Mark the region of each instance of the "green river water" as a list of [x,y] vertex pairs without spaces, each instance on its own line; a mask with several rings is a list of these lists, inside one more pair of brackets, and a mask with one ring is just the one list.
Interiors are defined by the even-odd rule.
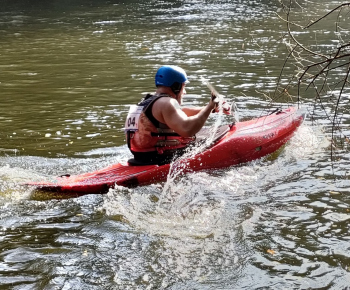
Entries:
[[[205,105],[210,95],[201,79],[206,78],[222,93],[235,100],[243,119],[255,117],[278,106],[297,105],[296,99],[277,98],[274,94],[280,72],[288,53],[283,37],[286,26],[276,13],[281,13],[279,1],[261,0],[109,1],[105,0],[37,1],[0,1],[0,289],[348,289],[350,285],[350,236],[349,231],[350,207],[348,171],[349,153],[340,151],[333,163],[330,158],[330,124],[319,111],[313,123],[309,117],[286,147],[269,158],[240,166],[212,172],[193,173],[175,181],[130,189],[118,187],[103,195],[88,195],[75,198],[59,199],[49,194],[40,194],[20,184],[26,181],[48,179],[58,175],[88,172],[131,158],[123,133],[124,122],[129,106],[139,101],[144,94],[154,90],[154,73],[162,64],[176,64],[186,69],[190,81],[184,103],[190,105]],[[294,18],[307,23],[338,5],[338,0],[308,1],[292,7]],[[317,36],[319,42],[335,43],[334,17],[329,17]],[[317,35],[313,30],[295,34],[306,43],[314,41]],[[302,106],[311,109],[313,95],[305,92]],[[294,67],[288,65],[281,80],[285,84]],[[348,106],[345,101],[342,123],[349,124]],[[217,122],[217,116],[209,117],[208,126]],[[220,122],[231,121],[227,117]]]

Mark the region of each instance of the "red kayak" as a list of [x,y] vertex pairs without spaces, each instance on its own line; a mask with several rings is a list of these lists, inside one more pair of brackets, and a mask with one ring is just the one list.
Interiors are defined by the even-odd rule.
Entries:
[[194,156],[187,158],[181,157],[171,164],[160,165],[145,165],[137,166],[119,163],[97,171],[73,176],[65,176],[59,177],[53,182],[31,182],[26,184],[35,187],[40,190],[67,193],[87,194],[92,193],[104,193],[108,192],[109,188],[113,188],[117,185],[128,187],[132,187],[160,182],[166,180],[170,169],[173,171],[181,170],[181,173],[223,168],[255,160],[274,152],[282,146],[292,137],[294,133],[304,120],[305,114],[293,107],[290,107],[259,118],[237,123],[233,125],[221,127],[215,142],[199,153]]

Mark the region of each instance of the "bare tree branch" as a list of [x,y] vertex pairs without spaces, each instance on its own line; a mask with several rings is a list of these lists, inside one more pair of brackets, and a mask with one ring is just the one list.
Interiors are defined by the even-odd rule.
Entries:
[[[350,97],[350,83],[349,79],[350,73],[350,36],[349,27],[345,28],[341,26],[350,24],[350,2],[342,3],[306,25],[302,25],[302,19],[296,17],[292,17],[294,12],[292,6],[300,8],[302,6],[295,0],[279,0],[283,8],[284,16],[279,16],[286,24],[287,33],[284,42],[289,50],[289,53],[283,64],[278,80],[277,87],[275,93],[287,94],[291,97],[291,90],[296,86],[296,90],[298,103],[305,101],[305,93],[314,95],[313,100],[314,104],[313,111],[317,112],[317,107],[321,108],[331,125],[332,157],[333,155],[333,148],[337,148],[337,139],[339,133],[342,138],[341,143],[350,147],[350,143],[349,138],[342,131],[342,123],[344,120],[344,101],[347,102]],[[338,39],[336,42],[329,38],[321,38],[321,45],[316,38],[317,33],[322,33],[316,28],[315,24],[322,25],[326,18],[330,18],[332,15],[336,18],[334,32]],[[281,80],[287,66],[296,68],[294,75],[290,77],[290,81],[286,86],[282,86]],[[302,35],[306,33],[306,35],[314,34],[314,45],[310,44],[310,37],[306,41]],[[305,32],[296,38],[298,30]],[[292,22],[292,18],[299,19]],[[329,24],[329,20],[324,24]]]

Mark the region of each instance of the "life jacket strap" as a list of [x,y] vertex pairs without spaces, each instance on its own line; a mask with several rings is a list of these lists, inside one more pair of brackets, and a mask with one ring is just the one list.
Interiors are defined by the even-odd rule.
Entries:
[[133,131],[126,131],[127,136],[126,140],[127,138],[127,145],[129,149],[130,151],[131,149],[131,139],[133,139],[135,134],[135,132]]

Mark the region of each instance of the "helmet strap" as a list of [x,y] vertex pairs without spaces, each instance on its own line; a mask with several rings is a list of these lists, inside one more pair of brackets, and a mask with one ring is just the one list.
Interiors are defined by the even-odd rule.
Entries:
[[176,83],[173,83],[171,87],[170,87],[173,92],[176,96],[178,95],[182,88],[182,86],[183,84],[178,82],[174,82]]

